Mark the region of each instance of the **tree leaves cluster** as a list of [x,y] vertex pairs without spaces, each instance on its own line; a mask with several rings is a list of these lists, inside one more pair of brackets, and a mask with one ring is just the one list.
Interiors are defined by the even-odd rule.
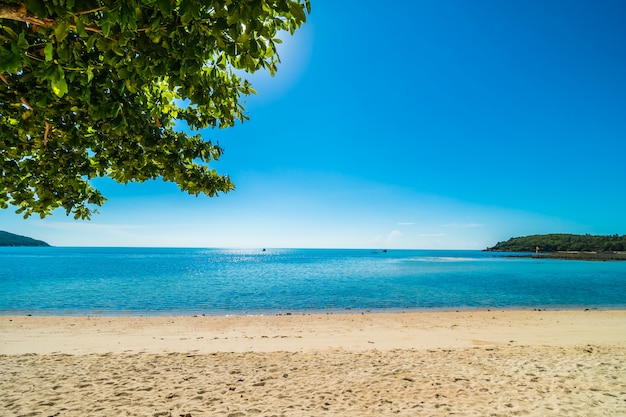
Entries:
[[279,62],[276,46],[280,32],[292,33],[305,22],[311,4],[306,0],[0,0],[0,207],[14,206],[26,217],[34,213],[43,217],[60,206],[77,218],[89,218],[95,205],[102,205],[106,198],[91,185],[91,179],[108,176],[121,183],[161,178],[175,183],[185,192],[212,196],[232,190],[234,186],[227,175],[219,174],[208,165],[224,153],[219,145],[176,129],[177,122],[194,129],[225,128],[248,119],[240,97],[255,93],[250,83],[237,74],[265,69],[273,75]]
[[545,234],[511,238],[507,241],[497,243],[494,247],[487,249],[491,251],[516,252],[535,252],[535,248],[538,246],[541,252],[574,251],[587,252],[609,252],[626,251],[626,235],[610,235],[606,236],[565,234]]

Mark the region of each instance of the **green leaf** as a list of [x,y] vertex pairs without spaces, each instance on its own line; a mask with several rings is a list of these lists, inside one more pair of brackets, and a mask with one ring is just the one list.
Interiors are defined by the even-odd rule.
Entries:
[[174,1],[168,0],[158,0],[157,2],[160,9],[163,14],[168,16],[172,14],[173,6]]
[[112,43],[111,48],[114,53],[119,56],[125,56],[125,52],[123,50],[117,42],[113,42],[115,43]]
[[150,27],[152,31],[156,31],[158,30],[161,23],[160,21],[160,17],[158,16],[156,16],[151,22]]
[[53,44],[51,43],[49,43],[44,47],[45,61],[48,62],[52,61],[53,57]]
[[27,10],[34,14],[36,17],[41,18],[47,17],[47,11],[45,5],[45,1],[43,0],[26,0],[26,2]]
[[77,20],[76,21],[76,30],[80,37],[87,37],[88,35],[88,33],[86,32],[83,20],[83,16],[79,16]]
[[10,51],[2,47],[0,49],[0,72],[5,73],[17,73],[21,69],[22,65],[21,61],[20,56],[14,54]]
[[41,76],[42,79],[47,80],[51,80],[54,78],[58,77],[58,71],[56,67],[54,66],[48,66],[43,72]]
[[107,20],[105,20],[102,24],[102,33],[104,37],[108,37],[110,33],[111,27],[111,23]]
[[69,32],[69,26],[68,22],[64,20],[60,20],[56,26],[55,25],[54,31],[56,40],[60,43],[61,42],[66,38]]
[[30,45],[29,46],[29,42],[26,40],[26,36],[24,32],[20,32],[18,38],[17,46],[19,49],[24,51],[28,49]]
[[11,27],[7,26],[2,26],[2,30],[8,34],[14,41],[16,41],[18,40],[18,36],[17,34]]
[[54,94],[60,98],[64,96],[64,95],[68,93],[68,86],[66,82],[64,73],[63,69],[59,66],[57,72],[58,76],[54,78],[51,82],[52,89]]
[[37,107],[39,107],[43,108],[47,107],[48,101],[48,97],[46,96],[41,96],[35,103]]
[[291,3],[290,8],[290,10],[293,16],[300,22],[305,22],[306,20],[306,16],[302,6],[300,4],[296,3]]
[[95,46],[94,45],[96,42],[100,37],[96,34],[91,34],[87,40],[86,44],[86,48],[90,50],[91,49]]

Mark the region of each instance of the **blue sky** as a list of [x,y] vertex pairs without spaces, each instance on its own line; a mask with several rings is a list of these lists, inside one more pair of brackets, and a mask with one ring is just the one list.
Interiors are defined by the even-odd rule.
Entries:
[[215,168],[230,175],[238,189],[218,198],[192,197],[161,181],[124,186],[103,179],[95,182],[109,199],[90,222],[76,221],[59,212],[45,219],[23,219],[11,209],[0,211],[0,229],[45,240],[54,245],[85,246],[437,248],[481,249],[514,236],[539,233],[626,234],[626,3],[620,0],[499,2],[454,0],[381,2],[313,0],[309,22],[282,46],[282,65],[274,78],[262,73],[249,77],[259,94],[246,99],[250,121],[231,129],[202,132],[207,139],[218,140],[226,152]]

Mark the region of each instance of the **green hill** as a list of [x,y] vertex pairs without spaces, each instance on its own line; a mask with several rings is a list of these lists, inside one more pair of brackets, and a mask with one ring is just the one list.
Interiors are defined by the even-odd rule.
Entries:
[[504,242],[499,242],[493,247],[487,249],[487,251],[510,252],[534,252],[537,246],[541,252],[561,252],[565,251],[588,252],[615,252],[626,251],[626,235],[621,236],[617,235],[601,236],[588,235],[560,234],[547,234],[543,235],[535,235],[512,238]]
[[5,231],[0,231],[0,246],[45,246],[51,246],[45,242],[40,240],[36,240],[31,238],[10,233]]

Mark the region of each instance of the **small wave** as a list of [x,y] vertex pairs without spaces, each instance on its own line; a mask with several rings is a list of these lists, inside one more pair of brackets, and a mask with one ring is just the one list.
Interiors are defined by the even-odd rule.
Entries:
[[480,258],[460,257],[414,257],[412,258],[406,258],[405,260],[411,261],[424,262],[472,262],[484,260]]

